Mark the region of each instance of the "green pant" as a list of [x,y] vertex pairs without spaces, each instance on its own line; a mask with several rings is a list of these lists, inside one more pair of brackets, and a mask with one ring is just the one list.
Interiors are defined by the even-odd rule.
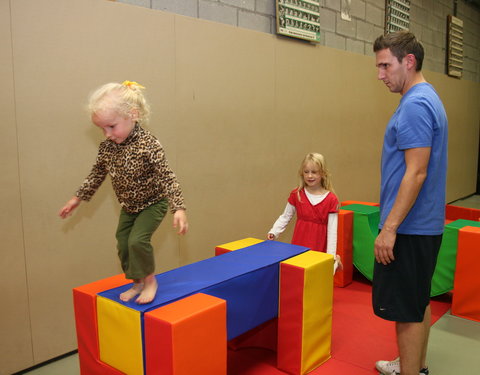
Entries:
[[153,273],[155,269],[155,263],[151,238],[153,234],[160,224],[166,214],[168,206],[168,201],[164,199],[159,202],[148,207],[136,214],[129,214],[122,208],[116,234],[118,254],[121,264],[123,270],[127,279],[141,279]]

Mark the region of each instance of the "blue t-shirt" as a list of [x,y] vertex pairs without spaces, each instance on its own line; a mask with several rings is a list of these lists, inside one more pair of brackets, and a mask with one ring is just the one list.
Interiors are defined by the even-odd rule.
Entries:
[[380,227],[381,229],[395,201],[406,167],[404,156],[404,151],[411,148],[432,147],[428,166],[426,179],[413,206],[404,220],[398,228],[397,233],[420,235],[437,235],[443,233],[445,214],[448,125],[446,113],[440,98],[432,86],[427,83],[420,83],[412,87],[403,96],[398,107],[388,123],[385,134],[382,154],[381,171],[380,214],[381,214]]

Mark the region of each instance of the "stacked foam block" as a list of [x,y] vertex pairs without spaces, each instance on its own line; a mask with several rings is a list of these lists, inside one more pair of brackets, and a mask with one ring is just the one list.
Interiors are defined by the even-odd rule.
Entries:
[[[306,374],[330,358],[332,299],[332,285],[343,287],[352,281],[353,264],[370,279],[373,265],[373,243],[377,233],[379,204],[369,202],[343,201],[339,215],[337,253],[341,256],[343,267],[332,277],[333,259],[330,255],[283,243],[249,238],[217,246],[214,253],[219,256],[158,275],[159,291],[153,305],[138,305],[119,301],[118,295],[131,286],[123,276],[116,276],[73,289],[81,375],[160,375],[226,374],[226,360],[227,344],[232,348],[254,345],[277,350],[279,370],[295,375]],[[480,224],[477,210],[447,206],[447,224],[437,267],[432,289],[442,293],[453,288],[452,314],[480,322],[480,302],[478,298],[480,263]]]
[[[480,210],[446,205],[446,222],[442,242],[432,283],[431,296],[436,296],[453,290],[452,314],[473,320],[480,321],[480,300],[477,295],[480,288],[480,280],[477,276],[480,271]],[[341,203],[342,211],[353,212],[353,265],[369,280],[373,279],[374,247],[374,242],[378,233],[379,215],[379,209],[378,204],[370,202],[346,201]]]
[[[278,319],[270,324],[265,324],[259,329],[249,333],[246,338],[240,337],[240,343],[236,342],[234,347],[251,346],[256,346],[272,348],[272,337],[276,338],[277,358],[277,365],[279,369],[291,374],[306,374],[319,366],[330,358],[333,287],[332,271],[333,267],[333,256],[324,253],[313,251],[308,251],[280,263],[280,281],[279,312]],[[224,254],[259,240],[249,238],[240,241],[236,241],[221,245],[216,247],[215,254]]]
[[456,263],[453,284],[452,314],[464,318],[475,321],[480,322],[480,300],[479,296],[480,286],[480,255],[480,210],[448,205],[446,207],[446,218],[448,223],[453,223],[457,222],[456,228],[458,232],[456,239],[457,243]]
[[367,279],[372,280],[373,275],[374,257],[373,249],[375,240],[378,233],[378,226],[380,219],[380,210],[377,204],[368,202],[363,203],[355,201],[342,202],[342,210],[351,212],[353,215],[353,234],[352,241],[353,263],[355,266]]
[[[215,375],[226,374],[226,362],[227,342],[273,322],[278,322],[278,336],[279,368],[291,374],[305,374],[330,358],[333,274],[333,256],[310,251],[306,248],[274,241],[248,239],[230,243],[230,249],[217,248],[216,253],[222,255],[173,270],[156,276],[159,287],[155,300],[149,305],[138,305],[133,302],[123,302],[118,299],[119,294],[131,287],[123,277],[117,276],[74,289],[75,312],[81,373],[85,375],[107,374],[152,375],[164,374],[187,375],[204,374]],[[293,337],[296,344],[290,344]]]
[[462,277],[464,272],[457,273],[456,269],[457,257],[459,253],[463,253],[464,251],[460,249],[459,234],[462,229],[468,227],[480,227],[480,222],[461,219],[457,219],[445,225],[441,246],[437,260],[437,264],[435,270],[432,281],[432,289],[431,296],[436,296],[451,291],[454,287],[454,278],[458,276]]

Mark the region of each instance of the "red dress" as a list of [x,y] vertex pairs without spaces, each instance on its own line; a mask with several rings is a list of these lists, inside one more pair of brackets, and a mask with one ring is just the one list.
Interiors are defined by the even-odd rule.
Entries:
[[334,193],[330,192],[327,195],[319,204],[312,205],[306,195],[304,189],[300,190],[300,196],[301,200],[299,201],[297,193],[297,188],[291,192],[288,202],[295,207],[297,216],[296,223],[292,240],[292,244],[308,247],[312,250],[326,252],[327,238],[327,226],[329,213],[334,213],[338,212],[338,200]]

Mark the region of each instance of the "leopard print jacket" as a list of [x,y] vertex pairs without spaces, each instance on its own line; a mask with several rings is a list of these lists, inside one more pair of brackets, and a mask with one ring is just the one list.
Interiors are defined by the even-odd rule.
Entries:
[[100,145],[96,161],[90,173],[75,195],[82,200],[89,201],[109,173],[114,190],[121,207],[128,213],[137,213],[164,198],[168,199],[170,208],[172,213],[180,209],[185,209],[183,194],[175,175],[168,165],[163,148],[158,140],[149,132],[136,123],[134,128],[125,141],[119,144],[109,140],[103,141]]

